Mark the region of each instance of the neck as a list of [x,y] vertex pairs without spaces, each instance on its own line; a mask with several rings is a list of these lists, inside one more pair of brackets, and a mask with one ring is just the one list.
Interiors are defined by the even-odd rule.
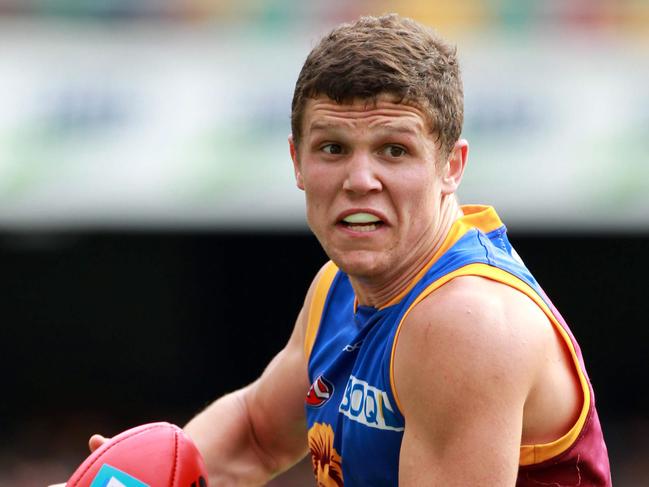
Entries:
[[413,251],[404,260],[403,264],[385,275],[368,277],[349,276],[353,288],[359,304],[367,306],[378,307],[383,306],[401,294],[409,285],[415,277],[428,263],[443,244],[454,222],[464,215],[457,202],[456,198],[449,196],[447,201],[443,202],[440,217],[434,229],[429,233],[425,235],[413,247]]

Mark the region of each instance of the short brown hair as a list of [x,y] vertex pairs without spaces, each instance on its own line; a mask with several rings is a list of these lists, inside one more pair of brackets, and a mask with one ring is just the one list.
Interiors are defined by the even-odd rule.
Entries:
[[427,113],[430,129],[437,134],[437,140],[443,153],[447,155],[461,135],[463,120],[463,89],[455,47],[450,45],[433,31],[408,18],[402,18],[394,13],[378,17],[362,17],[353,23],[340,25],[323,38],[307,57],[297,80],[292,102],[291,126],[295,144],[299,143],[305,106],[308,99],[323,95],[339,103],[351,102],[355,99],[373,99],[382,94],[396,95],[400,103],[412,104]]

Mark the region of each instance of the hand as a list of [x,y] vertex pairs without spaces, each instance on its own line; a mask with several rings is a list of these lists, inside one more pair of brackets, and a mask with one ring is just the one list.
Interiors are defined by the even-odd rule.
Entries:
[[[110,439],[106,438],[98,434],[93,434],[89,440],[88,445],[91,453],[93,452],[102,445]],[[65,487],[67,483],[61,483],[57,484],[52,484],[47,487]]]

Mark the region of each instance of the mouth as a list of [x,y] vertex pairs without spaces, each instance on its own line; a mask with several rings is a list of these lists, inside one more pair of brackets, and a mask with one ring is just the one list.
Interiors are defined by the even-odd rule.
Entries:
[[385,224],[379,217],[373,214],[364,212],[356,212],[358,213],[353,213],[346,216],[339,221],[339,224],[352,231],[364,233],[375,231]]

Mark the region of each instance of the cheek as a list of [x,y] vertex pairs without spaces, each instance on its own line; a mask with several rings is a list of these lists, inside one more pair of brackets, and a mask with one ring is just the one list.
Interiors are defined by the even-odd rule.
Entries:
[[409,207],[418,207],[423,210],[425,208],[430,206],[435,200],[439,193],[439,186],[436,182],[436,179],[429,173],[413,171],[412,173],[399,175],[394,181],[399,181],[399,185],[395,189],[396,197]]
[[327,191],[325,191],[322,184],[315,183],[315,184],[306,185],[305,190],[306,214],[308,222],[311,227],[318,227],[318,224],[322,224],[324,219],[327,217],[327,209],[331,206],[330,202],[330,198]]
[[336,182],[337,180],[336,175],[331,171],[322,170],[316,165],[303,173],[303,175],[307,204],[317,206],[321,206],[325,205],[333,199],[336,195],[338,186]]

